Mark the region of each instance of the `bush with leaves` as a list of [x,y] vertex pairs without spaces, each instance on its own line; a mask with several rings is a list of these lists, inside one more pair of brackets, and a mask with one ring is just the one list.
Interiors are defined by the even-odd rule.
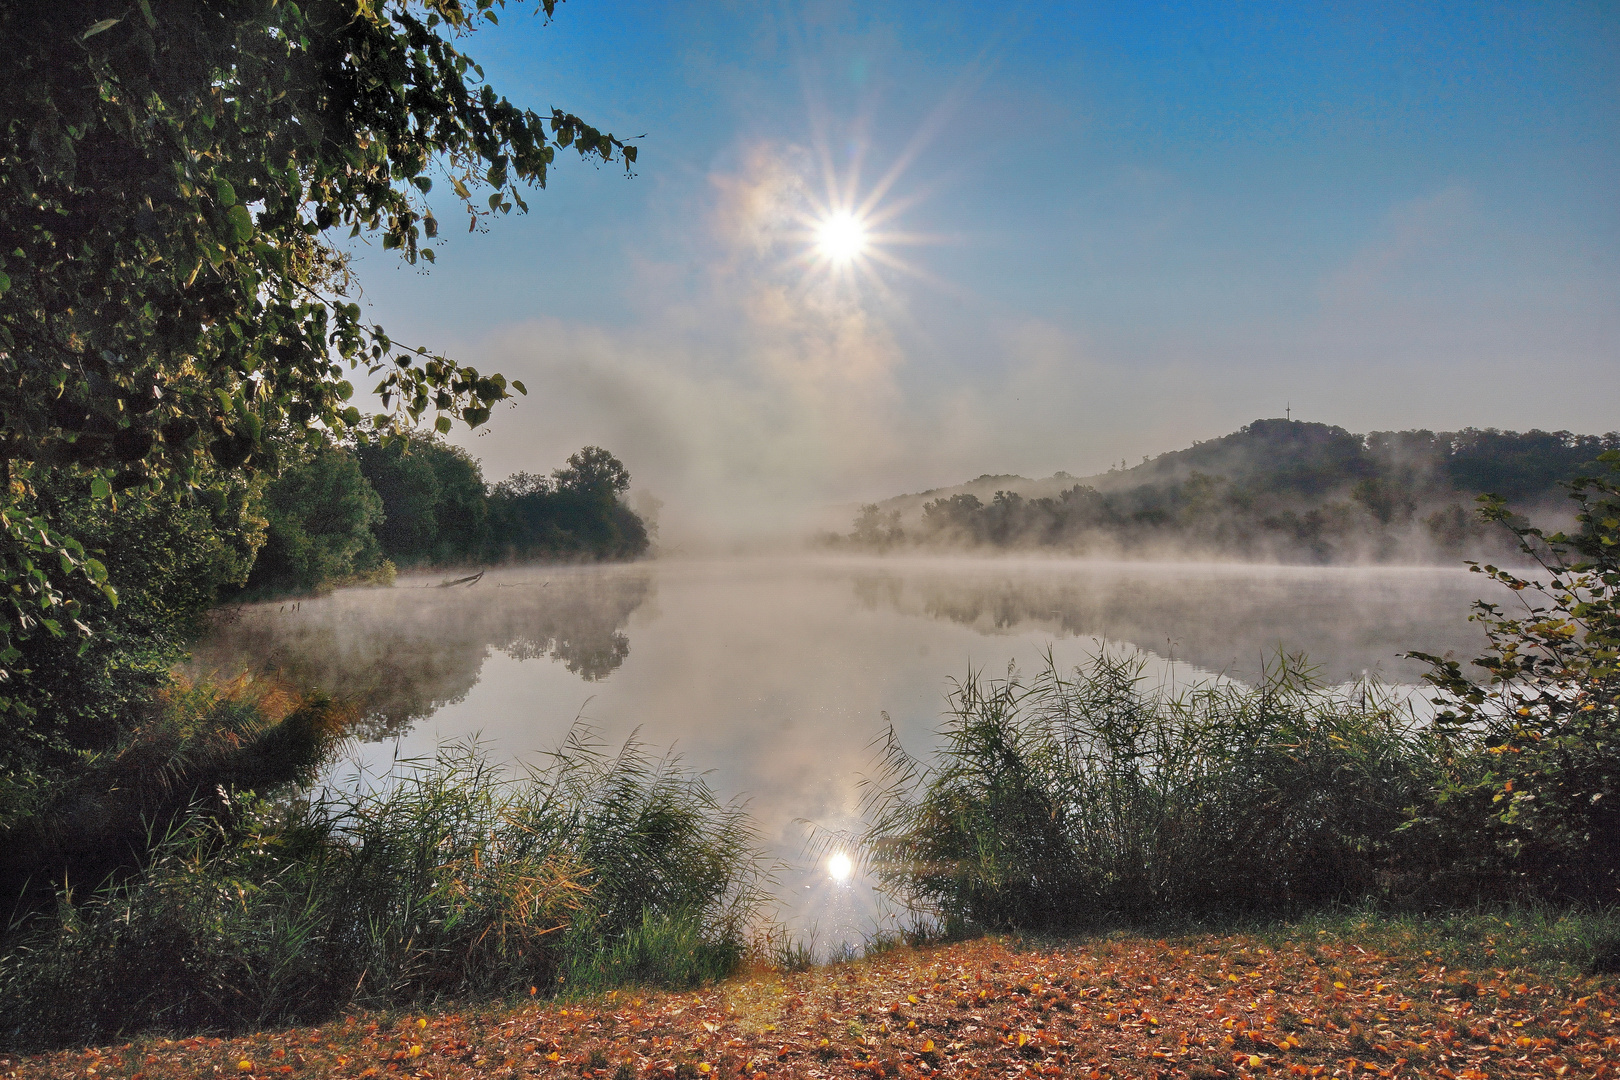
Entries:
[[1473,618],[1485,628],[1489,650],[1473,663],[1487,676],[1481,683],[1469,679],[1457,661],[1422,653],[1412,654],[1433,664],[1427,680],[1436,687],[1437,724],[1447,751],[1432,810],[1413,821],[1411,828],[1433,832],[1461,855],[1457,870],[1480,892],[1514,892],[1613,904],[1620,888],[1620,451],[1609,450],[1598,458],[1608,475],[1576,478],[1569,487],[1577,506],[1575,530],[1548,534],[1511,514],[1501,497],[1483,496],[1482,516],[1510,528],[1542,573],[1525,575],[1491,565],[1471,566],[1514,593],[1513,608],[1480,600]]
[[35,472],[29,504],[78,535],[102,563],[107,583],[117,587],[117,600],[93,588],[81,591],[81,616],[99,628],[94,636],[36,634],[15,642],[8,709],[0,710],[0,824],[24,811],[30,780],[75,767],[84,755],[102,752],[121,739],[127,726],[139,721],[152,690],[161,687],[222,592],[242,586],[266,528],[259,510],[261,483],[216,476],[191,498],[133,489],[104,500],[91,493],[92,478],[82,470],[65,467]]

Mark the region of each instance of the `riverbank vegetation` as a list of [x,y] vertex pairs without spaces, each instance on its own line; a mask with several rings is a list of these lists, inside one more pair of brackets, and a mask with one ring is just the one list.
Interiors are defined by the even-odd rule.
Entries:
[[1172,694],[1146,679],[1142,661],[1101,656],[1071,677],[1050,666],[1031,679],[966,680],[957,686],[934,758],[913,758],[890,735],[868,796],[868,829],[857,841],[879,879],[915,911],[948,927],[1052,929],[1163,915],[1271,912],[1369,900],[1416,909],[1495,901],[1614,904],[1620,884],[1620,482],[1620,450],[1603,454],[1609,478],[1574,481],[1575,529],[1550,535],[1515,520],[1501,500],[1487,500],[1484,516],[1511,527],[1543,572],[1523,577],[1493,566],[1474,566],[1520,598],[1520,611],[1477,604],[1490,647],[1469,679],[1457,661],[1430,655],[1433,716],[1407,710],[1372,687],[1320,688],[1293,662],[1283,661],[1256,687],[1213,682]]
[[[890,737],[870,789],[864,833],[837,838],[910,913],[920,937],[1079,933],[1173,925],[1251,925],[1355,907],[1384,913],[1527,912],[1550,924],[1585,927],[1580,964],[1612,967],[1620,739],[1620,474],[1575,482],[1575,528],[1547,535],[1520,524],[1495,500],[1484,511],[1513,528],[1546,569],[1535,579],[1479,566],[1526,601],[1522,613],[1478,606],[1491,645],[1471,683],[1455,662],[1431,656],[1434,709],[1415,713],[1372,686],[1321,688],[1297,662],[1284,662],[1258,687],[1211,683],[1171,695],[1147,681],[1138,661],[1101,655],[1080,672],[962,681],[933,756],[913,758]],[[249,790],[252,753],[216,786],[216,797],[175,816],[117,873],[57,895],[12,928],[0,966],[0,1022],[11,1045],[49,1045],[147,1028],[230,1031],[331,1017],[357,1006],[412,1007],[617,984],[696,985],[739,970],[766,882],[753,830],[739,807],[719,802],[702,779],[631,746],[617,756],[578,738],[532,775],[506,780],[470,751],[408,766],[382,784]],[[307,734],[326,730],[316,702],[284,705]],[[1304,1047],[1267,1035],[1249,1054],[1293,1053]],[[242,724],[244,751],[281,729]],[[1468,982],[1515,993],[1502,973]],[[1351,1050],[1371,1061],[1370,1021]],[[853,1041],[824,1060],[865,1060]],[[1179,1053],[1206,1055],[1213,1045],[1190,1037]],[[917,1020],[905,1004],[877,1015]],[[1192,977],[1172,964],[1164,976],[1180,984]]]
[[[182,498],[136,489],[99,499],[92,475],[72,467],[35,472],[29,505],[74,532],[94,559],[102,584],[76,596],[73,617],[87,632],[43,629],[10,642],[11,667],[0,691],[0,834],[31,813],[57,779],[93,774],[104,757],[129,756],[131,741],[161,725],[174,668],[220,603],[393,580],[396,556],[407,567],[480,560],[630,558],[647,549],[647,530],[621,499],[630,479],[621,462],[600,448],[584,448],[548,478],[522,474],[486,490],[475,460],[429,435],[405,442],[342,445],[327,441],[312,451],[289,449],[284,469],[273,479],[210,472],[196,492]],[[189,792],[186,769],[164,764],[165,782]],[[367,461],[393,502],[385,501],[368,479]]]
[[449,748],[432,761],[398,763],[393,773],[266,800],[243,785],[225,789],[211,802],[159,821],[138,866],[38,911],[9,939],[0,970],[0,1036],[8,1046],[102,1041],[132,1030],[214,1031],[323,1020],[348,1007],[400,1006],[646,981],[671,986],[699,985],[732,972],[745,953],[767,882],[757,837],[741,807],[718,800],[703,778],[633,742],[613,752],[578,730],[545,763],[521,775],[503,775],[472,747]]
[[[137,4],[0,4],[0,36],[14,45],[0,96],[0,528],[0,881],[4,882],[5,1039],[74,1038],[53,1016],[101,1030],[109,1009],[126,1011],[118,1024],[155,1022],[152,1000],[129,992],[150,976],[167,981],[180,1022],[235,1023],[276,996],[241,989],[301,969],[268,938],[317,925],[421,937],[392,893],[359,922],[320,886],[346,882],[343,858],[375,849],[341,831],[368,803],[301,802],[297,793],[344,733],[345,705],[260,684],[183,685],[172,669],[219,601],[388,580],[396,567],[540,557],[617,558],[646,549],[642,523],[618,502],[629,476],[607,452],[588,447],[550,478],[485,492],[474,461],[427,436],[487,422],[495,405],[527,392],[521,383],[391,339],[383,327],[363,322],[347,245],[364,237],[424,268],[440,235],[433,207],[460,206],[474,229],[525,205],[563,151],[630,168],[637,150],[560,108],[542,116],[501,96],[461,46],[503,3],[323,0],[213,5],[147,0]],[[383,412],[362,414],[351,379],[366,379]],[[653,930],[698,917],[653,905]],[[307,885],[312,922],[299,922],[295,886]],[[397,834],[435,845],[439,834],[413,834],[402,809]],[[235,904],[263,903],[250,933]],[[681,814],[654,799],[648,813],[674,823]],[[600,854],[583,875],[594,882],[613,862]],[[435,177],[454,195],[428,204]],[[175,970],[198,963],[194,984]]]
[[1620,433],[1597,436],[1542,431],[1376,432],[1362,436],[1325,424],[1261,419],[1233,434],[1082,480],[1062,473],[1045,480],[993,475],[959,486],[862,506],[849,535],[822,537],[828,547],[861,550],[1052,550],[1117,557],[1209,557],[1306,562],[1454,562],[1464,557],[1511,558],[1518,552],[1469,509],[1478,494],[1493,493],[1542,518],[1564,513],[1563,484],[1592,469],[1599,454],[1620,447]]

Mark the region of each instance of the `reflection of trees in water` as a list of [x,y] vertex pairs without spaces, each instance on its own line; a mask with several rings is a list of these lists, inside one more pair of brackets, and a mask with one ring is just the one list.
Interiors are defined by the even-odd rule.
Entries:
[[859,575],[854,584],[856,601],[865,607],[948,621],[989,635],[1024,628],[1066,636],[1090,636],[1128,643],[1142,650],[1188,662],[1205,670],[1250,677],[1279,651],[1305,654],[1326,679],[1338,681],[1374,671],[1390,681],[1415,682],[1426,667],[1401,657],[1410,649],[1472,657],[1481,644],[1479,631],[1468,622],[1469,605],[1487,585],[1477,577],[1445,572],[1336,570],[1317,573],[1217,568],[1112,568],[937,573],[896,571]]
[[194,650],[190,667],[197,672],[273,672],[301,687],[319,690],[356,703],[361,713],[356,732],[365,741],[396,735],[445,706],[460,701],[476,684],[491,648],[519,660],[550,658],[587,681],[604,680],[623,663],[631,648],[623,629],[631,614],[654,595],[649,572],[638,568],[526,571],[527,580],[448,589],[401,587],[385,590],[351,590],[298,604],[262,604],[233,609]]
[[595,634],[584,640],[574,640],[562,637],[554,638],[519,638],[501,648],[514,659],[525,660],[546,657],[562,661],[569,672],[578,674],[587,681],[601,681],[618,668],[629,653],[628,636],[613,630],[605,638]]

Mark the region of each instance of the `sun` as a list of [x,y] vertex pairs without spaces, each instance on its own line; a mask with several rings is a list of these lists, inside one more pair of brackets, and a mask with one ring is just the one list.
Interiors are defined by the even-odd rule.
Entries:
[[844,882],[851,877],[853,870],[852,861],[848,855],[840,851],[835,853],[828,859],[827,866],[828,873],[835,881]]
[[823,219],[817,227],[817,245],[822,255],[830,262],[837,264],[846,264],[855,260],[865,252],[868,242],[867,228],[861,218],[850,212],[836,212]]

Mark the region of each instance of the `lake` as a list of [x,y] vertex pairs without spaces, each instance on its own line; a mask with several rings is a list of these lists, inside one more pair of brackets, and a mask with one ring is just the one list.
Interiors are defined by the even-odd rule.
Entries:
[[1180,685],[1217,675],[1249,681],[1280,651],[1305,653],[1332,684],[1371,675],[1396,685],[1415,685],[1423,667],[1401,657],[1411,648],[1470,659],[1482,649],[1483,634],[1467,620],[1471,603],[1494,588],[1483,576],[1456,569],[1110,563],[1070,560],[911,559],[806,557],[516,568],[492,571],[472,587],[436,588],[440,578],[403,578],[393,589],[345,590],[320,598],[228,608],[193,653],[194,672],[278,671],[295,683],[360,702],[360,743],[342,768],[384,773],[394,758],[430,756],[439,743],[476,736],[497,758],[522,760],[556,746],[575,722],[586,723],[615,745],[636,732],[651,746],[674,748],[725,796],[746,795],[775,855],[789,865],[780,878],[784,913],[800,930],[813,926],[822,945],[860,938],[876,917],[872,892],[861,883],[840,884],[803,856],[809,822],[834,830],[856,823],[861,779],[888,717],[910,751],[926,752],[941,718],[950,681],[974,669],[1001,676],[1010,662],[1032,671],[1049,648],[1065,668],[1102,648],[1142,651],[1151,677]]

